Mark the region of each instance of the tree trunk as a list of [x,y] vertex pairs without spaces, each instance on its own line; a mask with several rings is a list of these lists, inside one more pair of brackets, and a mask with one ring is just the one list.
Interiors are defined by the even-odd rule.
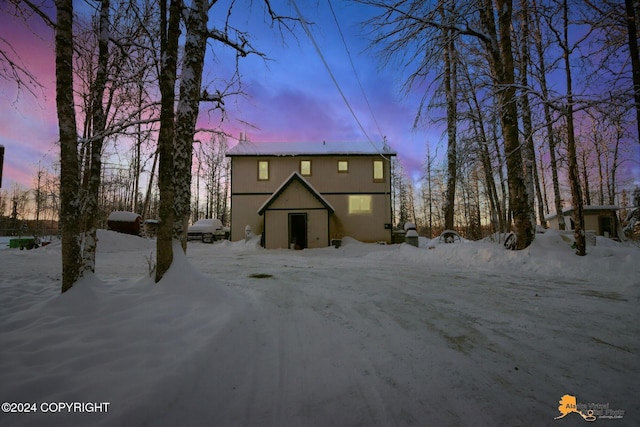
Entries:
[[504,176],[503,166],[503,162],[497,134],[497,124],[495,119],[492,119],[492,123],[491,134],[495,154],[498,166],[497,170],[500,184],[501,198],[501,203],[499,204],[502,208],[499,218],[500,228],[498,229],[502,232],[505,232],[509,230],[508,210],[507,191],[505,185],[506,180]]
[[84,204],[85,226],[82,252],[83,264],[83,271],[95,273],[95,260],[97,244],[98,202],[101,179],[101,160],[106,122],[103,100],[107,79],[107,71],[109,55],[108,45],[110,36],[109,26],[110,22],[109,12],[110,4],[109,0],[102,0],[100,14],[98,42],[98,59],[96,75],[91,95],[92,104],[91,111],[91,119],[92,127],[91,132],[89,172]]
[[187,241],[187,231],[190,213],[193,142],[201,95],[201,87],[202,73],[207,42],[208,0],[195,0],[189,9],[187,15],[187,31],[183,61],[180,88],[180,95],[176,117],[174,151],[175,218],[173,228],[174,238],[180,241],[183,249],[186,253]]
[[160,79],[161,104],[160,125],[158,140],[159,163],[158,182],[160,196],[159,221],[157,236],[157,260],[155,281],[159,282],[170,267],[173,259],[174,188],[173,182],[174,166],[173,158],[174,152],[174,102],[177,62],[180,14],[181,10],[181,0],[170,0],[168,24],[167,21],[166,0],[161,1],[161,51],[162,61]]
[[628,33],[630,57],[631,57],[632,73],[636,114],[638,141],[640,144],[640,57],[638,43],[638,38],[636,18],[637,14],[636,15],[637,0],[634,6],[634,0],[625,0],[625,8]]
[[587,169],[588,163],[587,154],[583,150],[582,155],[582,166],[584,185],[584,190],[583,192],[586,205],[592,205],[591,196],[590,183]]
[[586,255],[585,238],[583,225],[584,221],[582,196],[576,151],[575,134],[573,116],[573,105],[572,76],[571,72],[568,30],[568,7],[567,0],[564,0],[563,14],[564,20],[564,38],[563,55],[566,73],[567,101],[566,115],[567,125],[567,150],[569,173],[569,179],[572,197],[574,229],[574,234],[576,245],[576,254],[582,256]]
[[559,226],[559,230],[565,230],[566,226],[564,218],[562,214],[563,209],[558,174],[558,164],[556,154],[556,145],[557,138],[556,133],[553,128],[553,122],[550,107],[547,101],[549,98],[549,92],[546,77],[546,70],[544,50],[542,44],[542,34],[539,25],[539,16],[536,2],[534,0],[533,5],[535,13],[534,37],[539,64],[542,71],[539,77],[543,99],[543,107],[549,147],[550,164],[552,175],[552,182],[554,193],[554,204]]
[[79,278],[81,265],[80,224],[80,202],[79,198],[80,182],[80,173],[77,146],[78,139],[76,126],[73,93],[73,0],[56,0],[56,7],[57,23],[55,35],[56,67],[56,103],[59,127],[60,143],[60,195],[61,199],[60,220],[62,244],[62,285],[61,289],[63,293],[70,289]]
[[[527,191],[528,203],[532,208],[530,214],[533,229],[535,230],[536,222],[535,210],[533,208],[535,204],[535,183],[536,179],[535,174],[536,165],[535,154],[535,149],[533,141],[533,135],[532,114],[528,94],[528,69],[530,64],[529,43],[529,19],[528,0],[520,0],[521,8],[520,47],[519,75],[522,94],[521,92],[520,96],[522,115],[521,113],[524,138],[522,150],[522,157],[524,165],[524,181]],[[540,221],[544,220],[541,216]]]
[[617,169],[619,165],[619,158],[620,143],[623,137],[624,131],[622,128],[622,125],[619,120],[619,116],[616,116],[614,119],[616,127],[616,133],[610,177],[610,184],[608,187],[608,203],[611,205],[615,205],[616,187],[616,183]]
[[[454,228],[454,218],[457,175],[457,101],[456,97],[457,77],[457,63],[455,53],[455,46],[452,31],[443,28],[444,62],[444,86],[446,101],[447,127],[447,135],[448,139],[447,148],[447,175],[446,194],[444,210],[445,228],[451,230]],[[442,13],[444,22],[447,18],[443,11]]]
[[[496,0],[495,12],[490,0],[485,0],[485,7],[481,12],[481,20],[490,40],[497,41],[497,46],[489,42],[485,43],[489,54],[497,90],[497,95],[500,108],[500,118],[503,134],[506,155],[507,177],[507,182],[509,190],[509,205],[513,220],[513,229],[517,238],[516,249],[523,249],[529,246],[535,237],[535,229],[531,223],[533,207],[529,202],[529,198],[523,175],[523,164],[518,135],[518,118],[517,101],[515,87],[515,76],[511,37],[512,23],[512,5],[511,0]],[[494,14],[497,10],[498,26],[497,32],[495,27]]]
[[460,90],[465,98],[469,108],[472,113],[472,124],[475,138],[478,144],[480,162],[482,166],[486,189],[490,204],[490,215],[493,232],[502,231],[500,219],[502,216],[501,208],[493,173],[493,168],[488,147],[488,141],[484,123],[485,121],[483,111],[477,96],[477,91],[468,72],[468,68],[463,65],[463,75],[468,86],[468,90]]

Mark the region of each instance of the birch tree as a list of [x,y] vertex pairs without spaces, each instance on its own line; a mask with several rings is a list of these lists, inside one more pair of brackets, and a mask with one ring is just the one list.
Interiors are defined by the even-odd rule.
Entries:
[[174,150],[175,113],[174,108],[174,102],[178,55],[178,40],[180,33],[180,17],[182,6],[181,0],[170,0],[168,11],[166,0],[161,1],[160,40],[161,61],[159,83],[161,98],[160,127],[158,138],[158,184],[160,200],[159,209],[160,220],[157,231],[156,250],[156,258],[157,262],[154,281],[159,282],[171,266],[173,259],[173,230],[175,214],[174,209],[174,164],[173,160]]
[[95,272],[95,259],[97,242],[98,200],[102,168],[102,153],[104,141],[104,133],[106,126],[106,116],[103,102],[108,76],[108,72],[110,28],[110,0],[101,0],[98,28],[98,54],[96,75],[91,95],[91,140],[88,146],[89,154],[89,163],[86,167],[87,171],[86,188],[83,206],[83,212],[86,219],[82,251],[83,271]]
[[174,235],[181,243],[182,248],[186,253],[187,243],[187,237],[186,233],[190,217],[191,195],[191,172],[193,153],[193,141],[201,97],[202,73],[207,43],[207,28],[209,5],[209,0],[193,0],[190,6],[186,8],[185,17],[187,31],[184,52],[180,82],[180,93],[176,116],[174,168],[175,205]]
[[73,94],[73,0],[56,0],[56,14],[57,18],[55,34],[56,68],[56,104],[59,127],[60,145],[60,189],[61,207],[60,212],[62,269],[62,293],[66,292],[76,283],[81,273],[80,210],[80,187],[78,151],[78,141]]
[[[190,215],[191,181],[191,169],[195,128],[199,110],[199,105],[201,101],[214,102],[222,109],[224,93],[218,92],[210,94],[202,90],[202,73],[207,42],[210,38],[235,51],[238,57],[245,57],[250,54],[264,55],[253,48],[246,32],[236,31],[236,39],[232,35],[228,20],[231,15],[231,5],[227,12],[227,24],[223,30],[206,28],[209,10],[216,3],[203,0],[195,0],[186,11],[187,32],[185,48],[181,70],[180,95],[176,112],[173,105],[177,71],[178,41],[180,29],[180,19],[184,10],[182,1],[171,0],[168,15],[166,1],[161,2],[161,49],[163,61],[160,79],[161,105],[160,134],[158,140],[159,162],[158,182],[160,195],[160,223],[158,228],[157,251],[156,282],[160,280],[170,266],[173,258],[172,240],[180,242],[185,251],[187,225]],[[269,0],[263,0],[272,20],[281,22],[284,18],[274,13]]]

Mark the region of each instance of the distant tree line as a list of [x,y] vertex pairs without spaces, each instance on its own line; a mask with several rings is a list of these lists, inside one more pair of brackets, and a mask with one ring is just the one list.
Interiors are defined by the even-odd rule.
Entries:
[[[490,232],[515,232],[518,250],[530,245],[546,214],[573,205],[577,254],[585,255],[582,205],[592,203],[616,203],[625,198],[618,171],[624,162],[634,161],[640,118],[640,65],[637,59],[637,2],[553,0],[478,0],[459,2],[357,0],[379,11],[366,25],[384,63],[404,64],[407,91],[425,90],[414,124],[423,126],[441,118],[446,127],[446,157],[440,164],[428,149],[422,177],[417,181],[406,176],[399,164],[394,165],[394,223],[412,220],[432,237],[437,230],[456,228],[475,239]],[[60,161],[55,170],[59,192],[35,183],[35,215],[58,215],[62,239],[63,293],[83,275],[95,271],[96,230],[111,210],[132,210],[147,218],[159,218],[155,278],[158,282],[171,266],[176,241],[186,252],[186,229],[189,221],[202,216],[228,218],[229,167],[224,155],[228,138],[218,129],[198,129],[197,120],[201,103],[223,120],[226,97],[241,94],[239,64],[247,55],[266,56],[254,47],[250,33],[232,24],[233,7],[219,11],[225,18],[214,25],[207,20],[213,9],[226,7],[215,2],[178,0],[118,2],[103,0],[85,5],[80,15],[71,0],[56,0],[53,7],[20,0],[8,0],[2,9],[18,17],[37,15],[55,32],[56,100],[59,127]],[[36,96],[40,87],[26,68],[11,58],[11,48],[0,44],[3,77],[13,80]],[[212,46],[216,57],[234,62],[236,73],[205,82],[202,73],[208,46]],[[282,33],[293,33],[298,19],[278,14],[268,0],[254,4]]]
[[380,12],[365,23],[374,48],[378,48],[383,64],[403,64],[406,92],[423,91],[424,95],[416,114],[415,125],[422,126],[440,121],[444,122],[447,145],[444,164],[437,164],[430,153],[425,160],[423,177],[418,184],[407,179],[400,168],[396,168],[394,197],[396,218],[401,222],[409,217],[432,235],[434,229],[463,229],[470,237],[477,238],[488,232],[515,232],[519,249],[527,247],[535,237],[535,226],[545,226],[545,216],[571,206],[578,254],[585,255],[583,208],[585,204],[619,204],[633,182],[621,181],[619,171],[624,162],[637,162],[640,122],[640,63],[638,59],[638,36],[636,24],[640,15],[638,2],[605,0],[600,2],[565,0],[477,0],[462,2],[356,0]]

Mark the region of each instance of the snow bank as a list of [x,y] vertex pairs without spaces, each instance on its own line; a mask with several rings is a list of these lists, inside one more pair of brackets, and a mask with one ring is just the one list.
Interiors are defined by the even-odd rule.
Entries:
[[440,242],[438,238],[432,239],[421,237],[419,241],[419,248],[404,244],[394,246],[390,252],[371,251],[366,256],[373,258],[385,259],[390,257],[404,264],[411,263],[430,265],[446,266],[453,271],[468,270],[490,272],[502,271],[505,273],[532,274],[549,279],[573,279],[585,277],[605,283],[612,282],[626,283],[632,285],[640,285],[640,269],[637,264],[640,248],[608,239],[604,242],[598,241],[595,247],[587,246],[587,256],[579,258],[561,233],[551,230],[543,234],[538,234],[530,247],[520,251],[510,251],[505,249],[501,242],[493,242],[486,240],[478,242],[465,241],[449,244]]
[[108,253],[131,252],[138,251],[147,251],[155,249],[155,240],[145,238],[133,235],[125,234],[109,230],[99,229],[97,232],[98,243],[97,252]]

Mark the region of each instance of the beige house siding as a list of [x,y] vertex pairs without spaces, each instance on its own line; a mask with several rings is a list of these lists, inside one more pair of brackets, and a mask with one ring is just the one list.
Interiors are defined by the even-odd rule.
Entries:
[[242,240],[245,236],[245,227],[249,224],[254,234],[261,234],[263,231],[263,220],[261,216],[257,214],[258,210],[267,200],[271,194],[263,194],[259,195],[232,195],[231,214],[230,241]]
[[[265,248],[288,248],[290,243],[290,213],[307,213],[307,247],[321,247],[330,245],[330,240],[347,236],[366,242],[391,242],[391,232],[390,163],[388,159],[375,154],[337,155],[244,155],[232,155],[231,182],[231,240],[238,240],[244,238],[246,224],[250,226],[255,234],[263,233]],[[371,213],[349,214],[349,195],[371,195]],[[300,173],[301,160],[311,161],[311,174],[301,178],[312,188],[311,192],[298,181],[292,181],[283,191],[282,187],[295,171]],[[374,182],[374,161],[384,160],[384,182]],[[258,181],[258,161],[269,161],[269,180]],[[338,161],[348,161],[348,172],[338,172]],[[268,202],[268,206],[261,217],[258,212]],[[332,206],[331,212],[324,207],[325,200]],[[318,201],[318,192],[324,201]]]
[[[390,169],[389,162],[385,160],[385,182],[373,182],[373,160],[380,160],[381,156],[333,156],[329,157],[311,156],[290,157],[264,156],[257,157],[243,156],[235,156],[232,161],[232,193],[255,193],[272,194],[290,175],[294,171],[299,171],[299,163],[301,159],[312,159],[312,175],[304,177],[319,193],[323,194],[344,191],[347,187],[349,192],[360,193],[372,193],[389,191],[389,177]],[[257,181],[257,164],[258,160],[269,160],[269,181]],[[337,173],[337,161],[340,159],[349,161],[349,173]]]
[[316,209],[314,208],[322,209],[323,205],[298,181],[292,181],[269,207],[270,210],[281,209]]
[[317,248],[329,246],[328,235],[328,211],[325,209],[307,210],[301,209],[294,210],[269,210],[265,211],[264,218],[265,224],[269,231],[265,235],[265,247],[271,249],[285,249],[290,247],[289,213],[302,213],[307,215],[307,248]]
[[363,242],[375,242],[384,241],[390,244],[391,233],[391,229],[385,229],[385,224],[391,223],[390,194],[370,194],[372,197],[372,214],[348,214],[348,195],[343,194],[341,195],[325,195],[325,197],[332,205],[336,210],[335,218],[332,220],[330,233],[332,239],[340,239],[347,236]]

